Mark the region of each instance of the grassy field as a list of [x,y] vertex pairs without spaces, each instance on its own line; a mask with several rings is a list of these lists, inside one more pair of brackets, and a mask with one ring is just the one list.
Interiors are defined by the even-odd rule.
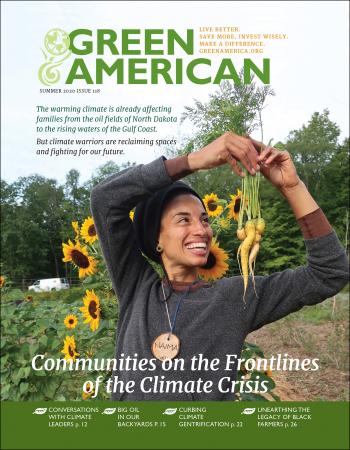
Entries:
[[349,285],[342,292],[320,304],[304,308],[278,321],[268,325],[252,333],[247,337],[247,341],[258,345],[264,350],[266,358],[274,355],[288,353],[289,357],[300,358],[319,358],[319,370],[313,372],[307,371],[275,372],[273,377],[277,385],[276,393],[284,400],[342,401],[349,400]]

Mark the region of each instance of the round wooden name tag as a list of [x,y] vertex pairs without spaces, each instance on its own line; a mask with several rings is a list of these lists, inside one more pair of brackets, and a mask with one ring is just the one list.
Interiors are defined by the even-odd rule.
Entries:
[[175,335],[171,333],[164,333],[159,336],[153,341],[151,349],[154,356],[159,360],[163,361],[167,359],[171,359],[175,358],[178,354],[180,349],[180,342],[179,338]]

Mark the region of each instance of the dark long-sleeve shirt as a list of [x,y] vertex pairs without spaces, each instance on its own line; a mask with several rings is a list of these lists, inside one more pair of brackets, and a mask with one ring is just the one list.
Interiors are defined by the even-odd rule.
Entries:
[[[254,278],[257,297],[250,281],[243,303],[243,282],[240,276],[226,277],[211,283],[203,283],[196,289],[191,289],[181,306],[177,317],[175,333],[182,341],[178,358],[183,358],[186,370],[162,371],[161,362],[155,359],[151,351],[151,344],[157,336],[170,330],[164,303],[160,278],[140,252],[137,243],[129,213],[137,204],[182,176],[187,174],[186,167],[174,169],[174,164],[162,157],[148,164],[135,166],[111,176],[94,188],[91,195],[92,213],[106,263],[119,304],[119,314],[116,341],[116,359],[128,356],[139,359],[144,358],[154,361],[155,370],[145,371],[117,371],[113,374],[125,382],[135,380],[134,393],[121,393],[119,389],[111,395],[113,400],[230,400],[234,398],[232,392],[223,392],[237,374],[236,366],[224,371],[227,355],[240,355],[245,338],[250,332],[279,319],[305,306],[319,303],[339,292],[348,281],[349,275],[348,261],[344,249],[322,213],[316,222],[321,222],[321,233],[316,237],[305,239],[308,265]],[[184,381],[201,379],[213,381],[212,391],[208,393],[180,393],[142,392],[149,389],[152,381],[142,384],[144,378],[157,376],[162,380]],[[209,360],[216,358],[220,361],[219,370],[189,371],[191,358],[200,355]],[[168,301],[170,316],[173,317],[180,292],[175,292]],[[312,236],[308,221],[302,218],[299,222],[304,232]],[[218,387],[219,382],[224,376],[227,380]]]

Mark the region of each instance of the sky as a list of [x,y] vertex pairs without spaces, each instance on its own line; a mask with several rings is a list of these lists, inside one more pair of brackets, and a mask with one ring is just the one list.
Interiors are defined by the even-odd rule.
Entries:
[[[263,57],[271,60],[271,86],[277,95],[270,98],[263,114],[265,140],[284,141],[291,130],[299,128],[310,120],[312,113],[328,108],[331,120],[337,123],[341,130],[341,139],[349,135],[349,36],[348,2],[334,1],[291,2],[285,1],[227,2],[147,2],[91,1],[87,2],[45,1],[2,1],[1,6],[1,98],[1,149],[1,176],[8,182],[36,173],[63,182],[68,171],[75,167],[81,174],[81,181],[88,179],[98,167],[110,159],[118,164],[128,160],[138,163],[147,163],[164,153],[164,148],[155,146],[127,146],[125,155],[107,156],[64,156],[52,157],[36,154],[38,137],[49,137],[36,131],[36,105],[98,105],[131,106],[164,105],[171,106],[175,116],[180,118],[185,106],[192,106],[195,99],[205,102],[218,87],[212,84],[198,85],[186,81],[181,85],[117,85],[110,80],[99,87],[100,94],[47,94],[39,92],[43,87],[38,78],[38,69],[43,63],[43,40],[49,29],[59,28],[69,32],[78,28],[120,30],[130,28],[173,28],[182,33],[187,29],[194,29],[197,37],[199,27],[236,26],[242,33],[267,33],[286,34],[288,39],[267,41]],[[187,121],[182,124],[174,123],[162,125],[157,132],[146,136],[153,139],[175,138],[180,142],[195,132],[193,125]],[[241,67],[243,55],[200,55],[196,44],[194,57],[184,57],[184,61],[200,57],[211,57],[214,67],[223,58],[232,57],[236,66]],[[108,138],[128,137],[124,134],[109,133]],[[86,87],[83,81],[72,84],[73,88]],[[69,66],[62,63],[62,81]],[[257,64],[263,56],[250,56]],[[66,87],[61,80],[53,88]],[[70,134],[64,133],[59,138],[72,138]],[[92,62],[96,55],[85,59]],[[259,139],[260,132],[252,136]],[[144,133],[132,137],[145,137]]]

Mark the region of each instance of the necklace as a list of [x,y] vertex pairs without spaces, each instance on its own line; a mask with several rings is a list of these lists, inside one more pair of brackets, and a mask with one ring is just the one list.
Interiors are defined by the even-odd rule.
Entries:
[[186,297],[192,285],[198,282],[195,281],[189,285],[184,294],[180,298],[177,303],[174,315],[173,321],[171,321],[168,307],[166,295],[165,296],[163,281],[161,282],[162,289],[168,322],[169,324],[170,332],[161,334],[153,341],[151,349],[153,355],[159,360],[163,361],[167,359],[171,359],[175,358],[178,354],[180,350],[180,339],[173,332],[175,328],[176,319],[178,314],[179,309],[182,302]]

